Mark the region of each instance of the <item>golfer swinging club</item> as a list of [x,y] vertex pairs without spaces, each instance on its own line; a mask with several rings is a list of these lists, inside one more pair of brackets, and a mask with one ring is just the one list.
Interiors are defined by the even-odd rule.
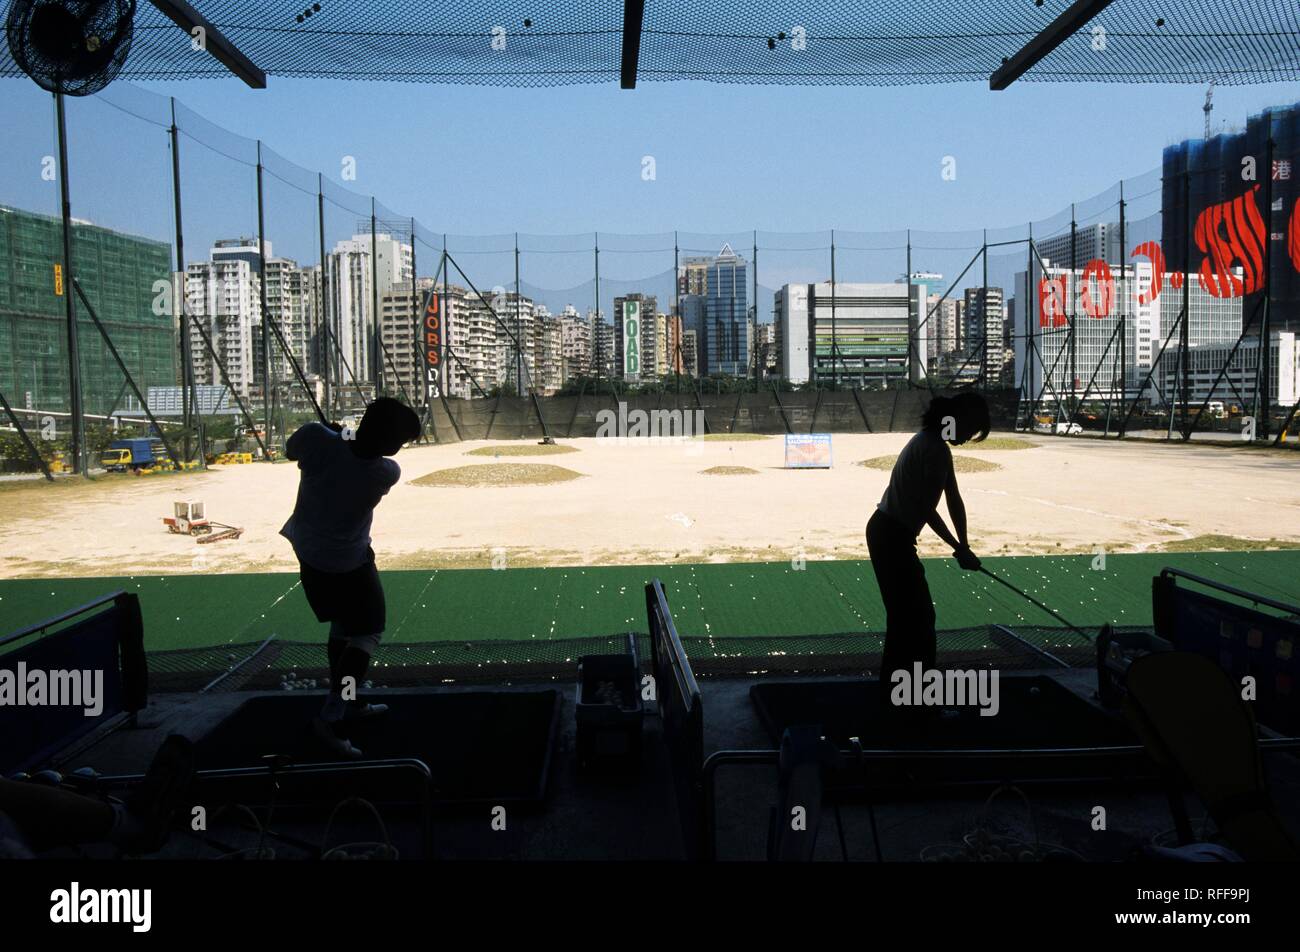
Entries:
[[[981,563],[968,546],[966,513],[958,487],[949,444],[957,445],[987,437],[991,425],[986,401],[976,392],[964,391],[952,397],[935,396],[922,417],[922,430],[909,440],[894,465],[886,491],[866,527],[866,541],[886,612],[886,635],[880,672],[881,692],[887,715],[891,710],[887,702],[893,672],[900,669],[910,672],[918,660],[926,671],[936,666],[935,610],[915,544],[918,536],[926,524],[953,549],[953,555],[964,570],[978,571]],[[955,536],[937,510],[940,494],[945,494]]]
[[379,398],[369,405],[355,433],[335,424],[308,423],[296,431],[286,442],[286,457],[297,462],[301,472],[295,510],[280,532],[290,541],[299,562],[303,591],[318,621],[330,623],[327,647],[330,677],[328,698],[312,726],[317,737],[337,756],[358,759],[362,753],[345,737],[346,720],[386,713],[387,705],[362,703],[356,696],[386,624],[385,597],[375,562],[370,533],[374,508],[400,478],[400,468],[392,458],[404,443],[418,438],[421,422],[413,410],[392,398]]

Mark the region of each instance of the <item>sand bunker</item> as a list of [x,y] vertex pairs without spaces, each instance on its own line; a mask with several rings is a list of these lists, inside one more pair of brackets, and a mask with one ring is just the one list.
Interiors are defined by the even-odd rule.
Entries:
[[983,441],[964,444],[965,449],[981,451],[988,450],[1020,450],[1038,447],[1040,444],[1014,437],[996,436],[990,436]]
[[539,485],[565,482],[580,478],[581,474],[563,467],[546,464],[475,464],[438,470],[411,481],[412,485],[428,487],[495,487]]
[[[953,453],[954,468],[957,473],[979,473],[996,471],[1002,469],[1001,465],[973,457]],[[882,456],[860,461],[856,465],[884,471],[891,471],[898,457],[892,454],[891,456]]]
[[578,448],[566,445],[553,444],[519,443],[521,444],[506,444],[481,447],[469,451],[464,455],[494,457],[514,457],[558,455],[578,452]]

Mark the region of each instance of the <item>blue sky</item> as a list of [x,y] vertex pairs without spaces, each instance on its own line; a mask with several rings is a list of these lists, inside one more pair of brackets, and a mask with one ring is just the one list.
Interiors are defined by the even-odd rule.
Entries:
[[[265,143],[293,162],[338,180],[345,155],[356,159],[356,180],[345,184],[430,228],[462,235],[687,232],[747,236],[750,229],[799,233],[832,228],[865,231],[979,229],[1039,220],[1159,165],[1162,147],[1202,132],[1204,87],[1022,83],[998,94],[980,84],[871,88],[740,86],[699,83],[644,83],[632,92],[611,85],[526,89],[272,79],[267,90],[251,91],[233,79],[110,87],[112,100],[157,110],[139,90],[176,99],[217,125]],[[109,226],[170,239],[169,157],[162,131],[102,104],[70,103],[74,213]],[[41,158],[54,152],[51,99],[27,81],[6,80],[0,115],[7,133],[0,145],[0,201],[55,213],[58,184],[39,177]],[[187,176],[186,229],[189,258],[216,238],[257,226],[251,180],[236,164],[181,141]],[[280,252],[314,262],[314,199],[277,198],[268,234]],[[1243,126],[1248,113],[1299,98],[1293,85],[1215,88],[1215,125]],[[770,255],[762,284],[828,271],[817,255]],[[528,272],[550,288],[577,283],[533,261]],[[588,268],[585,245],[555,244],[574,249],[574,273]],[[896,275],[841,273],[840,280],[890,280]],[[945,156],[955,160],[955,180],[942,178]],[[644,157],[653,156],[655,178],[643,179]],[[648,265],[629,261],[625,274],[645,272]],[[484,263],[484,281],[505,262]],[[890,270],[886,267],[863,261],[860,270]]]

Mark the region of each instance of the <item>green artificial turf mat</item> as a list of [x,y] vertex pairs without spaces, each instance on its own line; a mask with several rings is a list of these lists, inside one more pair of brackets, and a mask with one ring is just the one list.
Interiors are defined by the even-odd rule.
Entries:
[[[644,585],[652,578],[661,578],[682,636],[727,638],[790,636],[883,630],[884,615],[871,564],[863,560],[806,563],[801,570],[787,562],[642,566],[383,571],[388,607],[387,641],[395,643],[573,638],[645,629]],[[288,640],[324,639],[324,629],[311,614],[295,573],[148,576],[0,581],[0,633],[12,632],[121,589],[140,595],[148,651],[258,642],[271,635]],[[1092,571],[1093,555],[988,558],[987,568],[1056,610],[1073,624],[1091,631],[1106,622],[1132,627],[1151,624],[1151,579],[1168,565],[1265,596],[1295,603],[1300,593],[1300,550],[1107,555],[1105,571]],[[924,560],[940,630],[998,624],[1052,627],[1054,619],[981,573],[963,572],[950,557]]]

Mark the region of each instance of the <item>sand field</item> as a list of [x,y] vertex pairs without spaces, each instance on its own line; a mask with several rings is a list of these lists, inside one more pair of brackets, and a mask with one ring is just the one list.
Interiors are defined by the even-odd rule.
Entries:
[[[739,441],[561,440],[578,452],[522,459],[481,452],[500,443],[478,442],[405,448],[397,458],[404,476],[375,512],[374,547],[382,568],[624,564],[866,558],[863,527],[887,483],[888,472],[855,464],[899,452],[909,434],[835,434],[833,469],[786,470],[781,437]],[[1300,547],[1300,455],[1285,451],[1054,438],[1032,438],[1033,448],[1008,450],[961,447],[955,452],[997,464],[998,470],[959,475],[976,552],[993,555],[1158,551],[1163,548]],[[295,569],[292,551],[277,532],[293,507],[298,468],[287,463],[215,467],[201,473],[0,484],[0,578],[268,571]],[[419,486],[413,480],[447,468],[514,463],[557,464],[580,475],[567,481],[535,485]],[[244,528],[241,539],[201,545],[162,526],[174,500],[203,500],[210,519]],[[928,529],[922,536],[922,554],[943,554],[945,547]]]

